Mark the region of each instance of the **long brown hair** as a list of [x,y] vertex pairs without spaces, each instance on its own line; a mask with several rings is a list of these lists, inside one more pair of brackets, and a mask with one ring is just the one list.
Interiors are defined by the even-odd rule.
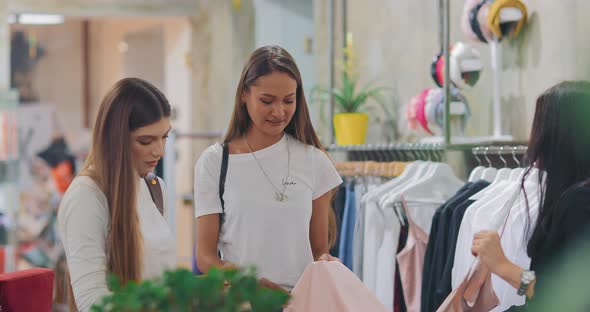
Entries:
[[117,275],[124,284],[130,281],[138,281],[141,277],[141,259],[142,239],[136,207],[137,203],[138,177],[132,160],[131,141],[131,134],[134,130],[151,124],[170,116],[170,106],[166,98],[158,89],[148,82],[137,78],[125,78],[116,83],[104,98],[100,106],[93,131],[91,150],[80,174],[88,176],[95,182],[102,191],[107,199],[110,217],[110,221],[105,249],[107,256],[107,272]]
[[[293,58],[286,50],[279,46],[266,46],[257,49],[252,54],[243,69],[241,75],[236,92],[234,108],[229,126],[224,141],[229,142],[242,136],[245,135],[252,122],[242,98],[243,93],[249,90],[252,85],[261,77],[276,72],[286,73],[297,82],[296,97],[296,110],[290,122],[285,129],[285,132],[304,144],[313,146],[326,152],[320,141],[314,129],[310,118],[309,111],[305,96],[300,72]],[[330,208],[329,223],[329,245],[333,246],[336,240],[337,233],[336,222],[334,212]]]

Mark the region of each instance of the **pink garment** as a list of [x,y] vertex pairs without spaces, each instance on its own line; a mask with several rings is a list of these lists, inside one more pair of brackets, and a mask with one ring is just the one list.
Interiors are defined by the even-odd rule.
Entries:
[[314,312],[318,311],[327,312],[353,312],[360,311],[383,312],[387,311],[386,309],[362,282],[348,269],[342,263],[335,261],[320,261],[312,263],[308,266],[294,288],[291,294],[292,298],[289,304],[284,310],[284,312]]
[[437,310],[437,312],[488,312],[498,306],[500,302],[492,286],[491,274],[487,268],[478,263],[459,286],[459,287],[453,290]]
[[428,242],[428,235],[417,225],[411,220],[408,213],[404,202],[402,202],[407,218],[409,226],[407,242],[403,250],[398,253],[397,258],[405,302],[408,311],[421,311],[421,295],[423,268],[423,264]]
[[415,95],[417,96],[412,97],[406,108],[406,118],[408,122],[408,128],[412,130],[417,130],[418,128],[418,122],[416,118],[415,112],[415,108],[418,100],[419,95]]
[[429,129],[427,120],[425,114],[426,100],[428,96],[428,95],[432,90],[430,87],[422,92],[419,98],[419,100],[416,107],[416,112],[415,114],[416,118],[419,122],[422,127],[428,134],[433,135],[432,131]]

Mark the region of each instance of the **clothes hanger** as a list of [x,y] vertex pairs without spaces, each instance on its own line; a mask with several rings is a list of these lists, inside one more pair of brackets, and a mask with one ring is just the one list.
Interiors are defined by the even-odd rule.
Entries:
[[470,199],[475,200],[481,199],[485,194],[499,192],[507,185],[502,182],[508,181],[513,170],[509,168],[507,162],[502,155],[503,155],[504,149],[503,147],[500,147],[498,151],[498,155],[505,166],[497,171],[496,176],[490,185],[489,185],[477,193],[471,196]]
[[[444,203],[448,198],[450,193],[454,194],[465,183],[455,176],[451,168],[448,164],[429,161],[429,166],[424,175],[415,180],[392,191],[382,202],[384,207],[400,200],[401,195],[405,196],[407,200],[416,201],[427,201],[433,203]],[[436,187],[436,191],[434,192],[432,187]],[[428,194],[430,198],[424,195]]]
[[509,179],[511,180],[515,180],[520,179],[523,174],[525,170],[526,169],[522,168],[520,161],[517,159],[516,154],[517,147],[513,147],[512,150],[512,155],[513,159],[517,165],[517,168],[513,169]]
[[[406,165],[404,170],[399,177],[390,180],[377,187],[367,194],[367,198],[372,198],[380,201],[382,197],[388,193],[392,189],[400,185],[412,180],[416,176],[421,175],[424,168],[423,162],[419,161],[414,161]],[[399,159],[408,160],[408,157],[402,152],[406,145],[400,145],[390,148],[395,153],[399,153]]]
[[488,163],[488,167],[483,170],[480,178],[489,182],[493,182],[496,176],[498,170],[497,169],[492,167],[492,164],[490,160],[487,155],[488,153],[489,147],[485,147],[484,150],[484,157]]
[[478,156],[480,148],[482,147],[476,147],[473,152],[473,154],[476,159],[478,163],[478,166],[473,169],[468,179],[469,182],[476,182],[482,175],[485,168],[482,164],[481,160]]
[[507,180],[510,176],[512,169],[508,168],[508,166],[507,162],[504,158],[503,156],[504,152],[504,147],[500,147],[498,153],[499,159],[503,162],[504,166],[504,167],[498,170],[494,183],[496,183],[500,180]]
[[413,149],[415,145],[411,144],[402,144],[400,151],[406,152],[405,159],[413,160],[406,168],[400,177],[394,180],[380,195],[379,204],[383,207],[388,201],[389,196],[397,193],[398,190],[413,184],[415,183],[425,176],[431,170],[431,162],[419,160],[419,157]]

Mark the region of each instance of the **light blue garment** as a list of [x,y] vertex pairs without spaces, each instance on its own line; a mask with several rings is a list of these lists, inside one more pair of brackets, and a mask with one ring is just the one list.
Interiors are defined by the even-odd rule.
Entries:
[[342,222],[341,233],[339,244],[339,257],[345,266],[351,270],[353,265],[353,250],[354,231],[356,219],[356,205],[354,183],[349,182],[346,186],[346,191],[345,204]]
[[352,256],[353,257],[352,264],[353,268],[352,270],[362,281],[362,257],[363,253],[364,233],[364,214],[365,216],[364,207],[364,203],[362,199],[367,191],[367,186],[365,183],[357,181],[354,189],[355,193],[356,207],[356,219],[354,225],[353,237]]
[[339,243],[338,252],[338,258],[344,261],[347,236],[348,217],[349,213],[350,194],[351,182],[347,181],[345,188],[345,198],[344,209],[343,209],[341,222],[338,245]]

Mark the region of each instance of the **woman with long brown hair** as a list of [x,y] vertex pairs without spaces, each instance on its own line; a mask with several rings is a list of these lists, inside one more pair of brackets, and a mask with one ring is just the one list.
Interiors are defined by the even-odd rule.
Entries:
[[213,267],[255,267],[263,284],[271,288],[292,289],[308,264],[320,259],[333,260],[328,254],[330,244],[335,240],[335,221],[331,207],[332,190],[342,183],[341,179],[324,150],[313,128],[303,90],[301,75],[294,60],[282,47],[268,46],[257,49],[251,56],[244,68],[237,88],[234,110],[228,130],[223,143],[213,145],[203,152],[195,167],[195,198],[197,225],[197,238],[196,255],[198,268],[204,272]]
[[150,83],[136,78],[129,78],[118,81],[105,97],[100,106],[94,128],[90,153],[82,170],[72,183],[65,194],[58,212],[58,230],[64,245],[75,305],[79,311],[87,311],[104,296],[108,294],[107,275],[112,272],[119,277],[123,283],[159,276],[166,269],[173,268],[176,264],[175,240],[167,223],[165,201],[155,186],[161,185],[161,180],[155,177],[146,179],[163,155],[167,136],[171,127],[170,116],[170,106],[164,95]]

